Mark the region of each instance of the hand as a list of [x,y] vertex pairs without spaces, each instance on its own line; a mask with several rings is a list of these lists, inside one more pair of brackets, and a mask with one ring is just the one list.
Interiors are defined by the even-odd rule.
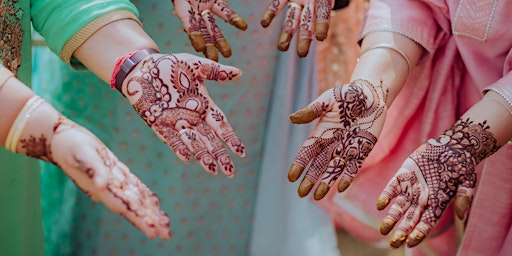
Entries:
[[214,14],[241,30],[245,31],[247,28],[247,23],[242,17],[235,12],[222,0],[173,0],[176,12],[180,20],[181,20],[188,35],[192,45],[197,52],[202,52],[208,58],[217,61],[218,57],[217,49],[226,58],[231,56],[231,49],[221,31],[215,23]]
[[421,146],[405,161],[400,169],[390,181],[377,201],[377,209],[382,210],[389,204],[391,199],[396,199],[381,222],[380,232],[384,235],[388,234],[395,226],[398,221],[402,218],[390,240],[390,245],[396,248],[400,247],[405,241],[409,247],[417,246],[431,231],[448,205],[455,198],[455,207],[456,215],[461,219],[465,218],[470,205],[477,178],[475,167],[481,160],[494,152],[499,148],[495,139],[485,122],[476,124],[468,119],[464,120],[461,119],[442,135],[430,140]]
[[191,154],[195,157],[206,171],[215,175],[219,166],[224,174],[229,177],[234,177],[234,163],[224,147],[223,142],[236,154],[243,157],[246,149],[234,132],[223,113],[210,97],[204,83],[203,78],[222,82],[234,80],[241,75],[241,70],[233,67],[221,65],[213,61],[188,54],[177,54],[171,55],[153,54],[141,61],[123,82],[122,92],[128,99],[136,111],[155,132],[162,141],[166,142],[183,162],[189,162]]
[[110,210],[123,216],[135,226],[151,238],[158,236],[165,240],[170,239],[169,219],[167,215],[159,209],[160,203],[157,195],[152,192],[122,163],[116,157],[102,142],[86,129],[60,115],[48,103],[43,104],[31,115],[16,146],[17,152],[53,163],[61,168],[79,188],[83,190],[89,197],[106,205]]
[[[261,19],[261,25],[265,27],[269,26],[274,17],[279,14],[286,4],[288,4],[288,10],[286,14],[286,18],[283,24],[282,31],[278,43],[278,49],[282,51],[287,51],[291,40],[297,29],[299,29],[298,35],[297,52],[300,57],[307,56],[314,33],[317,40],[322,41],[326,38],[328,34],[330,16],[335,0],[272,0]],[[346,4],[348,4],[348,1],[342,1]]]
[[368,155],[377,141],[377,137],[382,129],[387,109],[385,105],[387,94],[381,86],[375,87],[370,82],[363,80],[356,80],[346,85],[338,85],[332,89],[325,92],[308,106],[289,116],[293,123],[307,123],[319,117],[320,118],[310,136],[302,145],[288,173],[288,178],[292,183],[299,178],[307,165],[312,162],[298,189],[299,196],[304,197],[310,192],[316,183],[320,183],[313,196],[317,200],[322,199],[341,175],[341,180],[338,185],[338,189],[341,193],[348,187],[356,175],[364,160]]

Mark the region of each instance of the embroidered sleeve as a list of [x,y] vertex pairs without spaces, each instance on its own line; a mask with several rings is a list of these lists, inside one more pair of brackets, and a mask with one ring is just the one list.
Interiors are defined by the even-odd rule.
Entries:
[[112,0],[100,1],[78,0],[69,1],[67,0],[31,0],[31,17],[34,29],[40,33],[45,39],[47,44],[51,50],[62,58],[66,63],[70,64],[71,58],[74,51],[91,35],[96,31],[105,25],[116,20],[125,19],[133,19],[140,23],[137,18],[138,14],[137,10],[134,5],[127,0]]

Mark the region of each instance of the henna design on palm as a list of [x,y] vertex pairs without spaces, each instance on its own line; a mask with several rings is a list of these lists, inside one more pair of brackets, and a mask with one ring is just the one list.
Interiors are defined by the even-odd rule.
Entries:
[[304,178],[299,186],[299,196],[306,196],[316,183],[320,183],[315,192],[315,199],[322,199],[333,184],[340,178],[338,189],[341,193],[348,187],[377,141],[377,137],[382,127],[387,108],[385,104],[387,93],[382,86],[376,87],[364,80],[356,80],[347,85],[339,85],[323,94],[307,107],[291,115],[292,123],[306,123],[320,117],[319,121],[310,136],[301,147],[290,169],[288,176],[290,181],[295,182],[307,166],[311,163]]
[[245,147],[236,135],[222,112],[211,99],[204,85],[203,79],[208,79],[220,81],[231,81],[240,75],[234,69],[222,68],[219,64],[187,54],[180,55],[157,55],[151,56],[141,62],[139,69],[132,73],[126,83],[126,90],[133,107],[136,111],[156,133],[183,161],[188,162],[192,154],[204,169],[211,174],[216,174],[219,166],[226,176],[232,177],[234,173],[234,165],[221,140],[235,153],[241,156],[245,155]]
[[[451,201],[456,197],[465,197],[470,201],[477,181],[476,166],[480,161],[497,151],[499,147],[486,122],[475,123],[468,118],[458,120],[453,126],[440,136],[429,140],[412,153],[388,184],[379,198],[377,206],[379,210],[384,209],[389,203],[391,199],[400,198],[401,202],[395,201],[381,225],[381,233],[386,234],[390,232],[398,221],[402,218],[393,235],[390,242],[391,246],[398,247],[402,245],[408,235],[407,242],[408,246],[416,246],[429,234]],[[457,212],[458,217],[462,217],[463,213]]]

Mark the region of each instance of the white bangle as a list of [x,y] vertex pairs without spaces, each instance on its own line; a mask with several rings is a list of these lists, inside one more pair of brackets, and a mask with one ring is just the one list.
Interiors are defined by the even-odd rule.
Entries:
[[384,44],[378,44],[374,45],[367,49],[362,52],[361,52],[360,56],[361,56],[369,51],[380,48],[383,49],[388,49],[393,51],[401,56],[407,64],[408,68],[408,74],[410,74],[412,67],[410,60],[405,52],[404,52],[395,46],[393,45],[382,43]]
[[15,152],[20,138],[27,122],[31,115],[34,111],[38,107],[45,101],[38,96],[35,95],[29,99],[23,107],[16,118],[11,127],[8,133],[5,144],[6,149]]

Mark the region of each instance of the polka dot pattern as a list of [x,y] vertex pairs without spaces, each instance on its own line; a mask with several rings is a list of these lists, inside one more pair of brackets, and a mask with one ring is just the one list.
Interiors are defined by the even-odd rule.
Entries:
[[[247,20],[249,25],[247,31],[242,32],[217,17],[216,21],[233,49],[233,57],[226,59],[220,57],[220,63],[243,68],[244,74],[238,81],[222,84],[208,81],[207,85],[211,96],[228,117],[231,124],[246,146],[246,158],[240,158],[232,154],[236,167],[235,178],[229,179],[221,174],[215,177],[205,173],[198,163],[183,164],[167,146],[159,140],[137,115],[126,100],[119,93],[111,91],[108,86],[89,73],[71,71],[63,65],[57,65],[48,72],[36,74],[42,95],[67,115],[93,132],[146,184],[160,196],[162,209],[170,215],[173,236],[170,241],[152,240],[146,237],[123,218],[107,210],[103,205],[93,202],[79,190],[55,166],[43,165],[43,208],[45,220],[47,255],[245,255],[248,251],[258,177],[262,155],[263,138],[274,74],[277,63],[276,43],[279,31],[278,21],[267,29],[260,28],[259,19],[267,4],[267,0],[225,1]],[[143,0],[134,2],[139,9],[145,29],[161,48],[164,53],[182,52],[194,53],[187,36],[169,1]],[[37,49],[36,65],[46,65],[57,61],[45,50]]]

